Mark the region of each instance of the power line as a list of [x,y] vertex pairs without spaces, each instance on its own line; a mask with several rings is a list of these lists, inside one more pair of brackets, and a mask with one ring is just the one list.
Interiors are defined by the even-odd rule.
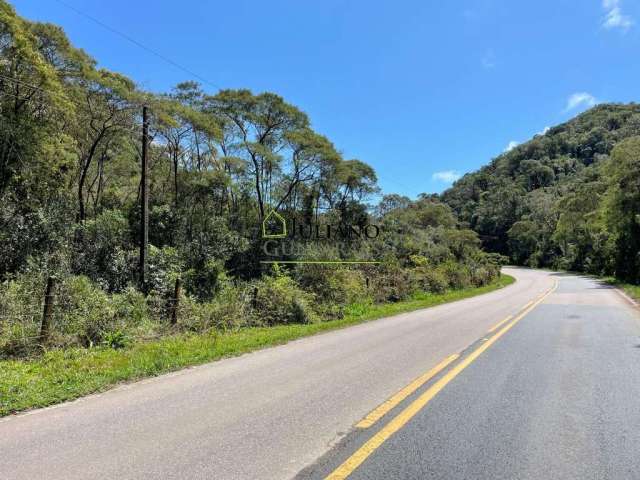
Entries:
[[173,60],[143,44],[137,40],[122,32],[108,25],[102,21],[69,4],[62,0],[55,0],[60,4],[95,23],[105,29],[123,38],[129,42],[144,50],[160,59],[178,69],[217,89],[221,90],[223,88],[201,76],[189,69],[179,64]]
[[[51,95],[52,92],[43,88],[10,76],[5,75],[0,73],[0,78],[31,88],[41,93]],[[29,102],[37,99],[33,98],[21,97],[6,91],[0,91],[0,95],[9,96],[22,101]],[[139,129],[135,127],[130,127],[119,125],[114,125],[115,128],[130,131],[137,134],[139,133]],[[86,104],[82,101],[67,97],[67,99],[81,108],[85,108]],[[40,97],[39,101],[41,105],[45,104],[44,100]],[[122,109],[126,110],[127,108]]]
[[35,90],[42,91],[40,92],[47,93],[52,93],[47,91],[41,87],[28,83],[14,77],[8,76],[0,73],[0,78],[2,78],[7,80],[12,81],[15,83],[26,86]]
[[[29,103],[34,101],[38,101],[38,106],[43,106],[48,104],[41,98],[33,98],[21,97],[6,91],[0,91],[0,96],[7,96]],[[34,89],[42,93],[51,94],[51,92],[44,89],[19,80],[11,77],[0,74],[0,78],[6,79],[10,81],[14,81],[21,84]],[[120,129],[120,130],[129,132],[136,135],[140,135],[140,126],[131,127],[127,126],[114,124],[108,128]],[[87,105],[83,102],[69,98],[70,101],[83,108]],[[122,110],[128,109],[126,108]]]
[[[5,91],[0,91],[0,95],[4,96],[8,96],[13,98],[27,103],[38,99],[32,98],[21,97]],[[41,99],[40,98],[39,105],[41,106],[45,105],[45,102]]]
[[[34,85],[14,77],[8,76],[0,73],[0,78],[1,78],[6,80],[32,89],[48,95],[53,95],[53,92],[42,87]],[[86,105],[84,102],[70,98],[67,95],[66,99],[75,104],[81,107],[85,107]],[[19,98],[14,95],[14,97]]]
[[[21,97],[5,91],[0,91],[0,96],[6,96],[11,97],[29,104],[33,102],[37,102],[37,107],[42,107],[48,105],[43,99]],[[113,124],[108,127],[116,130],[125,131],[135,135],[140,135],[140,127],[132,127],[121,125]]]

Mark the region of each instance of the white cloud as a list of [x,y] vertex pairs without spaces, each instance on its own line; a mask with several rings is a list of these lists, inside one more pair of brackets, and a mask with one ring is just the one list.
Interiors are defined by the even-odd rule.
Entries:
[[602,5],[606,12],[605,18],[603,22],[603,27],[607,29],[620,28],[621,30],[626,31],[633,26],[634,22],[630,16],[623,14],[620,4],[620,0],[603,0]]
[[458,172],[454,170],[447,170],[443,171],[437,172],[432,175],[433,180],[439,181],[447,183],[452,183],[459,179],[462,175]]
[[481,62],[482,66],[486,69],[490,69],[496,66],[496,58],[494,52],[490,49],[485,52],[481,59]]
[[545,126],[543,130],[535,134],[538,135],[545,135],[550,129],[550,127],[549,126]]
[[506,147],[503,152],[505,153],[508,152],[519,145],[519,142],[518,142],[514,140],[510,141]]
[[565,113],[580,107],[592,107],[598,103],[597,99],[592,95],[586,92],[578,92],[571,95],[570,96],[567,101],[567,104],[564,110]]

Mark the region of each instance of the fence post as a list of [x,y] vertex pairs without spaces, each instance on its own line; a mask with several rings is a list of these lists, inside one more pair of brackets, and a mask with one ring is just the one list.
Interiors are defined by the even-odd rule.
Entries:
[[254,287],[252,293],[252,298],[251,303],[253,309],[257,308],[257,307],[258,287]]
[[40,340],[41,344],[45,344],[49,340],[53,311],[55,281],[53,277],[49,277],[47,281],[44,302],[44,307],[40,335]]
[[176,325],[178,318],[178,310],[181,293],[181,278],[176,278],[173,302],[171,313],[171,325]]

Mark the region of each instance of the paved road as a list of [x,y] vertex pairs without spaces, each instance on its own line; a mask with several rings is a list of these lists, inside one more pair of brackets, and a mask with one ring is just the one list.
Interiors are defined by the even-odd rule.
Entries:
[[[350,478],[638,478],[640,471],[636,453],[640,450],[640,374],[637,315],[616,292],[587,280],[522,269],[507,270],[519,280],[515,285],[483,296],[307,338],[284,345],[122,387],[58,407],[0,420],[0,479],[251,479],[324,478],[436,383],[456,369],[485,344],[489,347],[353,471]],[[368,428],[353,428],[363,417],[408,384],[460,351],[462,355],[406,398]],[[511,319],[489,334],[488,330],[508,315],[517,320],[522,309],[550,289],[559,278],[560,288],[514,325]]]
[[[324,478],[333,472],[335,480],[347,474],[350,480],[377,479],[596,479],[640,479],[640,315],[614,290],[585,278],[558,275],[558,288],[519,320],[492,345],[449,381],[435,379],[382,421],[379,427],[354,432],[315,465],[305,470],[299,478]],[[376,437],[395,416],[402,418],[402,409],[424,396],[438,382],[447,383],[445,387],[396,432],[375,445],[375,451],[363,453],[362,446]],[[355,468],[346,461],[355,457],[363,461]],[[482,340],[467,352],[482,347]]]

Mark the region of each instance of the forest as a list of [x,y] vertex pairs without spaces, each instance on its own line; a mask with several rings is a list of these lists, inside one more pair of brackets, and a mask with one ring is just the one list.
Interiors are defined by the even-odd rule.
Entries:
[[477,172],[465,175],[442,195],[442,200],[453,209],[461,223],[478,233],[486,250],[505,255],[515,264],[575,271],[615,277],[630,283],[640,284],[640,104],[600,104],[565,123],[549,129],[545,132],[501,155]]
[[[20,18],[7,2],[0,0],[0,359],[28,358],[53,349],[124,348],[128,345],[179,334],[200,334],[282,324],[313,324],[341,318],[348,307],[405,301],[421,293],[440,293],[496,283],[504,253],[519,262],[544,265],[562,258],[565,266],[612,266],[611,260],[586,249],[592,223],[604,221],[582,210],[583,228],[558,215],[556,228],[543,237],[538,225],[548,221],[561,194],[567,212],[586,208],[578,197],[594,187],[607,200],[597,213],[628,203],[599,170],[614,143],[634,128],[634,107],[595,111],[610,128],[594,127],[593,151],[553,153],[549,162],[546,143],[536,149],[523,146],[499,159],[500,165],[463,179],[442,199],[426,193],[415,200],[379,191],[375,170],[362,159],[345,158],[331,140],[315,131],[307,114],[275,93],[233,89],[210,92],[194,81],[184,81],[166,93],[145,91],[132,79],[99,67],[97,61],[71,44],[61,28]],[[274,210],[290,221],[380,228],[376,239],[349,238],[339,246],[325,238],[307,242],[286,260],[376,260],[376,264],[263,264],[262,222]],[[624,182],[638,142],[619,145],[612,154],[619,167],[607,167]],[[621,217],[606,232],[626,229],[630,219]],[[509,212],[511,203],[494,203],[499,196],[523,203]],[[615,239],[598,235],[608,255]],[[141,158],[147,159],[147,179],[142,181]],[[546,210],[525,211],[542,201]],[[545,138],[554,139],[563,131],[555,129]],[[496,231],[496,239],[488,243],[486,233]],[[480,240],[496,253],[484,253]],[[530,165],[522,171],[525,156]]]

